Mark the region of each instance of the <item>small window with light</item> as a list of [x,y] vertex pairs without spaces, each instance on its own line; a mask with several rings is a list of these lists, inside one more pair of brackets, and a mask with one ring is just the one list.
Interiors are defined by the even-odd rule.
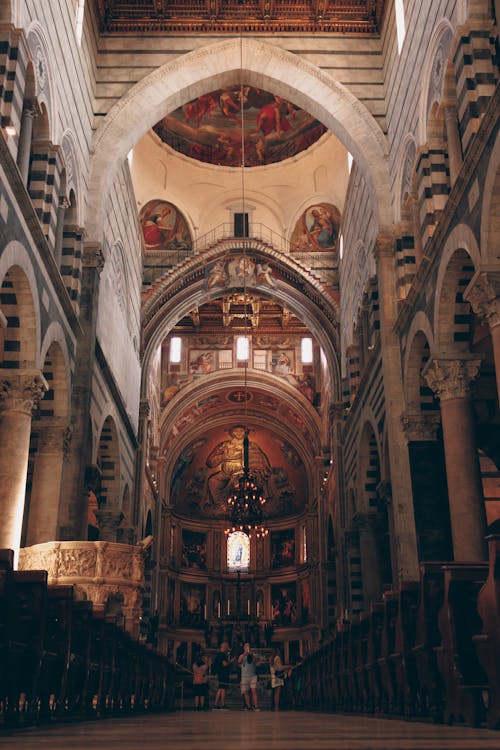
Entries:
[[313,361],[313,345],[312,338],[308,337],[304,337],[301,341],[301,362],[304,364],[311,364]]
[[241,362],[248,361],[249,357],[249,338],[246,336],[238,336],[236,340],[236,359]]
[[170,340],[170,364],[178,364],[181,362],[182,346],[182,339],[179,337],[172,337]]

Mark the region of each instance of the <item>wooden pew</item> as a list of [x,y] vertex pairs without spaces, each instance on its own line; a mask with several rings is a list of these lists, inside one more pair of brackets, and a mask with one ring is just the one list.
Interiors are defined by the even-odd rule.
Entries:
[[383,616],[380,643],[380,655],[378,659],[378,663],[380,670],[380,678],[382,690],[381,697],[381,708],[384,713],[392,713],[396,712],[396,708],[397,688],[395,676],[394,662],[390,657],[394,653],[399,602],[399,591],[388,591],[383,594]]
[[418,709],[420,714],[424,716],[431,716],[434,721],[441,721],[444,701],[444,689],[440,673],[437,666],[435,648],[441,644],[441,636],[438,625],[438,615],[443,601],[444,591],[444,579],[443,568],[444,562],[425,562],[420,564],[419,601],[418,605],[415,644],[412,649],[414,655],[418,681]]
[[61,712],[64,703],[65,675],[70,656],[73,607],[73,586],[48,586],[47,598],[46,621],[44,631],[43,651],[40,668],[40,674],[38,694],[38,721],[45,721],[50,719],[57,711]]
[[446,722],[463,721],[473,726],[478,726],[485,717],[485,713],[482,694],[488,687],[487,678],[477,658],[473,637],[481,632],[482,625],[477,608],[477,596],[488,575],[488,567],[486,563],[449,563],[443,566],[444,578],[444,593],[443,602],[439,615],[439,628],[441,635],[441,644],[435,648],[438,666],[445,689],[445,705],[444,718]]
[[85,717],[89,712],[88,698],[90,690],[89,683],[91,672],[90,666],[92,630],[91,623],[93,616],[93,606],[91,601],[73,601],[71,637],[69,660],[63,675],[63,683],[61,691],[61,702],[59,708],[59,714]]
[[370,606],[370,610],[367,614],[369,622],[367,645],[367,660],[365,666],[369,688],[369,708],[370,712],[380,712],[382,703],[382,686],[380,672],[379,659],[381,655],[381,640],[384,612],[382,603],[374,603]]
[[37,717],[37,701],[42,662],[47,603],[47,571],[16,571],[8,574],[7,589],[4,661],[3,665],[5,673],[2,688],[2,700],[4,704],[4,723],[33,722]]
[[478,594],[478,609],[482,622],[482,632],[473,637],[479,661],[488,678],[489,694],[487,713],[487,724],[490,729],[500,729],[500,723],[500,533],[488,535],[487,539],[489,550],[489,563],[488,578]]
[[396,712],[401,713],[408,717],[415,715],[417,711],[418,682],[415,655],[413,651],[416,641],[416,630],[420,583],[413,581],[403,581],[400,586],[399,593],[399,599],[394,648],[393,652],[389,657],[393,664],[396,687]]

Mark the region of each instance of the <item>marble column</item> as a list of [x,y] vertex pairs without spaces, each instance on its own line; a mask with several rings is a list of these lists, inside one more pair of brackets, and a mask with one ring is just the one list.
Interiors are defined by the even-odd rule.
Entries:
[[495,268],[481,270],[475,273],[465,291],[463,296],[470,304],[475,314],[488,324],[491,333],[495,368],[498,400],[500,405],[500,268]]
[[475,422],[470,391],[470,385],[479,372],[480,360],[472,358],[451,359],[443,358],[430,359],[423,372],[426,382],[440,400],[441,413],[454,557],[456,561],[480,561],[485,559],[484,535],[485,531],[485,514],[475,430]]
[[64,467],[63,485],[62,490],[66,500],[61,508],[59,538],[63,540],[81,540],[87,538],[87,493],[85,485],[85,468],[92,463],[92,459],[89,432],[92,377],[94,365],[100,275],[104,266],[104,260],[99,245],[94,243],[85,243],[83,252],[80,309],[79,319],[81,330],[78,338],[72,391],[71,416],[72,443]]
[[17,162],[23,184],[27,186],[28,182],[30,161],[33,127],[33,120],[38,114],[34,106],[27,102],[24,107],[22,115],[17,157]]
[[415,523],[413,509],[409,456],[401,422],[401,415],[404,405],[401,353],[399,337],[395,329],[397,313],[396,273],[394,251],[394,241],[392,236],[380,236],[377,241],[374,253],[376,262],[380,310],[380,332],[386,415],[389,449],[389,462],[393,501],[389,510],[390,514],[393,580],[394,585],[403,580],[418,580],[418,559]]
[[54,251],[54,258],[58,268],[61,266],[62,253],[65,216],[66,210],[69,208],[70,204],[66,197],[64,196],[59,199],[59,202],[57,216],[57,224]]
[[368,609],[370,604],[381,600],[383,589],[382,570],[380,556],[380,544],[379,540],[380,520],[376,512],[355,514],[354,521],[359,533],[359,547],[361,563],[361,576],[362,580],[364,609]]
[[104,506],[95,512],[95,513],[99,526],[99,541],[105,541],[116,542],[117,538],[118,528],[123,518],[123,513],[119,510],[108,510]]
[[40,371],[34,368],[7,372],[2,375],[0,394],[0,515],[1,519],[0,530],[0,547],[13,549],[17,558],[20,545],[25,499],[30,437],[33,411],[38,405],[48,388],[47,382]]
[[457,111],[454,105],[445,104],[444,113],[445,124],[447,140],[448,157],[450,176],[450,182],[452,188],[460,172],[463,160],[461,142],[459,128]]
[[416,267],[418,268],[423,257],[422,237],[421,228],[420,207],[418,197],[415,193],[412,193],[408,201],[411,211],[414,242],[414,248]]
[[38,441],[34,467],[33,480],[30,498],[26,545],[29,546],[57,539],[60,495],[64,461],[66,457],[71,436],[67,419],[57,418],[43,418],[38,424]]

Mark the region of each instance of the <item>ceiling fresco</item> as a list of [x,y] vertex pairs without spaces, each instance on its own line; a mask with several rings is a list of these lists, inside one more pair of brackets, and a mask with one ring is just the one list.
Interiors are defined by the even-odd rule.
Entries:
[[[261,166],[282,161],[305,150],[319,139],[327,130],[321,123],[306,112],[285,99],[260,89],[245,85],[228,87],[205,94],[179,108],[162,119],[153,129],[163,142],[184,155],[203,162],[219,166],[240,167],[244,158],[245,167]],[[245,136],[242,140],[242,127]]]
[[216,32],[220,34],[229,33],[288,32],[321,33],[348,33],[360,35],[379,34],[387,0],[303,0],[299,3],[288,0],[172,0],[94,0],[100,26],[101,33],[193,33],[200,34]]
[[[192,517],[227,518],[227,500],[235,482],[242,472],[243,464],[243,440],[245,428],[238,420],[227,426],[206,431],[187,445],[178,456],[172,474],[170,488],[170,500],[179,512]],[[267,499],[264,511],[265,518],[281,517],[302,511],[307,498],[306,474],[300,456],[291,444],[270,430],[250,425],[249,462],[251,471],[262,485]]]

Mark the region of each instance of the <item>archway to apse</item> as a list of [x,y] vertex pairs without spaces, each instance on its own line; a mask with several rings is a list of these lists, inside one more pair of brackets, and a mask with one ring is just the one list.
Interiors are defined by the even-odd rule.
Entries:
[[119,167],[139,139],[157,122],[176,108],[210,91],[239,82],[241,69],[245,83],[266,89],[291,101],[314,116],[335,134],[351,153],[363,172],[374,201],[374,211],[381,232],[392,225],[392,195],[387,164],[387,144],[384,135],[364,105],[351,94],[348,89],[315,66],[298,56],[252,38],[236,39],[213,44],[187,54],[162,66],[138,83],[112,108],[95,134],[90,176],[85,230],[89,241],[101,241],[108,195]]

